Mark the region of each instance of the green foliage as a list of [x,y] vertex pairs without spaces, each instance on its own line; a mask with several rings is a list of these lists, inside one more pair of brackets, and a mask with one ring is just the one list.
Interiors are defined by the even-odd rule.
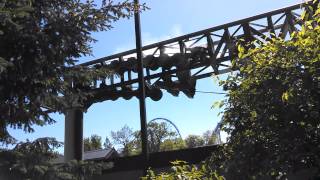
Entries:
[[53,138],[41,138],[31,142],[21,143],[17,144],[13,150],[0,150],[0,173],[1,177],[6,177],[6,179],[25,179],[40,180],[44,179],[49,180],[76,180],[85,179],[92,176],[97,174],[101,174],[102,170],[108,169],[112,167],[112,164],[108,163],[101,163],[86,161],[71,161],[67,163],[63,164],[58,164],[52,163],[58,154],[53,149],[59,147],[63,144],[58,142]]
[[217,138],[215,134],[214,134],[212,130],[208,130],[204,132],[202,136],[196,135],[188,135],[185,140],[185,142],[188,148],[191,148],[199,146],[210,145],[214,145],[216,142]]
[[122,147],[121,152],[124,156],[131,155],[133,150],[133,143],[132,143],[134,139],[133,133],[132,129],[126,125],[123,127],[118,131],[111,131],[111,136],[113,140],[114,144],[121,145]]
[[148,123],[147,129],[148,139],[148,144],[149,152],[159,152],[161,144],[166,140],[172,140],[177,138],[177,134],[176,132],[171,130],[168,124],[168,123],[163,122],[159,123],[155,122],[150,122],[152,123]]
[[310,7],[316,13],[311,21],[309,12],[304,13],[304,25],[300,32],[291,34],[291,40],[275,39],[256,48],[246,49],[248,47],[238,46],[240,60],[232,62],[235,68],[239,69],[239,73],[222,82],[224,89],[229,91],[228,100],[224,103],[225,108],[222,129],[230,135],[227,145],[221,147],[219,154],[215,153],[211,158],[212,167],[217,169],[228,179],[260,179],[264,178],[277,179],[290,179],[294,177],[300,177],[306,179],[319,177],[320,157],[320,111],[320,48],[319,5],[315,4]]
[[[150,153],[154,152],[174,150],[185,148],[186,146],[183,139],[179,138],[178,137],[176,132],[171,130],[168,124],[164,122],[159,123],[155,122],[149,123],[147,128],[148,136],[148,149]],[[141,153],[141,136],[140,131],[133,132],[126,124],[123,128],[118,131],[112,131],[111,136],[114,144],[122,146],[121,149],[122,154],[126,156],[129,155],[136,155]]]
[[167,151],[183,149],[187,147],[185,142],[184,140],[180,138],[175,138],[177,139],[167,139],[163,141],[160,145],[160,151]]
[[113,145],[107,136],[103,145],[104,147],[104,148],[108,149],[113,148]]
[[23,171],[28,168],[33,166],[33,164],[38,164],[45,161],[55,158],[57,154],[53,151],[55,149],[53,148],[58,148],[62,146],[62,143],[58,142],[53,138],[40,138],[32,142],[28,141],[24,143],[20,143],[15,146],[12,150],[4,151],[6,150],[1,150],[0,158],[1,160],[1,166],[12,166],[12,170],[19,170]]
[[[103,31],[111,28],[111,23],[122,18],[130,17],[134,8],[133,3],[127,2],[117,3],[107,0],[103,0],[99,8],[92,0],[89,0],[84,2],[76,0],[58,0],[52,1],[30,0],[0,0],[0,113],[0,142],[12,143],[14,140],[7,131],[7,127],[17,128],[22,129],[27,132],[33,132],[32,125],[44,125],[54,123],[54,120],[49,117],[49,113],[54,111],[61,112],[68,106],[79,105],[85,105],[87,99],[90,98],[90,94],[83,92],[80,93],[80,89],[87,86],[90,80],[108,76],[112,72],[107,69],[95,67],[89,68],[79,67],[73,67],[78,57],[91,54],[91,43],[95,42],[91,35],[92,32]],[[70,84],[70,81],[77,82],[77,85]],[[145,9],[145,5],[141,5],[141,10]]]
[[[148,134],[148,149],[150,153],[155,152],[177,150],[187,148],[191,148],[199,146],[208,145],[213,145],[216,141],[216,137],[213,131],[209,130],[205,131],[202,136],[191,135],[184,139],[180,138],[176,132],[171,130],[169,126],[170,125],[165,122],[158,123],[156,122],[149,123],[147,128]],[[137,155],[141,153],[141,138],[140,131],[133,132],[126,124],[123,128],[118,131],[112,131],[111,135],[114,145],[122,145],[120,150],[124,156],[131,155]],[[109,147],[113,146],[107,138],[106,142],[109,142]]]
[[212,145],[216,144],[217,140],[217,137],[215,133],[211,130],[208,130],[204,132],[202,136],[202,137],[204,141],[204,145]]
[[185,141],[188,148],[191,148],[199,146],[203,146],[205,142],[204,143],[204,139],[200,136],[196,135],[190,135],[186,137]]
[[84,143],[84,151],[89,151],[102,149],[102,141],[100,136],[94,134],[93,136],[92,134],[90,138],[84,138],[83,145]]
[[224,180],[223,176],[219,176],[216,172],[214,172],[209,169],[207,169],[205,165],[200,165],[202,166],[198,167],[194,165],[188,165],[188,163],[184,161],[173,161],[172,164],[171,172],[168,172],[156,174],[150,168],[148,171],[146,176],[141,178],[143,180],[192,180]]

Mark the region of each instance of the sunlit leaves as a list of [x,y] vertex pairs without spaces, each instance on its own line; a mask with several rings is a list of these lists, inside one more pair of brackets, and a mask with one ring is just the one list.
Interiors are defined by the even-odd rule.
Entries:
[[[240,43],[238,49],[239,53],[239,60],[233,62],[234,66],[240,73],[222,82],[223,88],[229,92],[228,99],[224,106],[223,129],[230,134],[227,147],[224,151],[225,157],[217,167],[226,174],[227,178],[236,179],[242,175],[246,179],[259,179],[263,177],[277,178],[281,179],[291,176],[298,176],[299,172],[319,167],[319,162],[320,147],[318,146],[320,137],[320,128],[319,114],[320,104],[320,91],[319,87],[320,81],[320,46],[320,30],[318,22],[320,18],[317,14],[310,18],[311,14],[319,11],[319,5],[309,6],[302,16],[304,24],[300,31],[291,34],[291,40],[284,40],[280,38],[274,38],[270,41],[255,48],[249,48]],[[308,173],[309,178],[319,175],[319,173]],[[213,165],[217,157],[212,159]]]
[[217,172],[213,171],[209,169],[204,165],[197,166],[193,165],[189,165],[188,162],[176,160],[178,161],[171,162],[172,166],[171,168],[171,172],[161,173],[157,174],[153,171],[150,168],[147,172],[147,175],[144,177],[142,177],[142,180],[192,180],[224,180],[224,178],[223,177],[218,175]]

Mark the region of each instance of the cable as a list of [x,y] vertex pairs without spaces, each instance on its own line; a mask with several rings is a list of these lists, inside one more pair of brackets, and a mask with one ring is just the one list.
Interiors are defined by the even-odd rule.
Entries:
[[208,91],[204,91],[196,90],[195,92],[207,94],[221,94],[226,95],[229,93],[218,92]]

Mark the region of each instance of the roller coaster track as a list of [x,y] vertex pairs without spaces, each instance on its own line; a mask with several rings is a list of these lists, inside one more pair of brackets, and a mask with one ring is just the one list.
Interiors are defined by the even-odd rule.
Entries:
[[148,124],[148,125],[153,122],[156,121],[164,121],[168,123],[173,126],[181,139],[182,139],[182,137],[178,128],[173,122],[166,118],[163,118],[159,117],[161,118],[156,118],[149,121]]
[[[181,82],[191,80],[195,81],[199,79],[207,78],[214,74],[218,75],[232,71],[231,66],[231,60],[237,60],[237,43],[241,38],[245,43],[258,42],[264,43],[275,37],[286,39],[290,39],[290,34],[301,29],[302,23],[300,16],[303,11],[301,3],[291,6],[287,7],[239,20],[210,28],[178,37],[148,45],[143,47],[143,59],[145,78],[151,89],[155,84],[158,89],[165,89],[169,92],[171,84],[175,85],[177,91],[183,91],[175,82]],[[137,68],[136,49],[123,52],[81,64],[79,65],[90,68],[99,68],[106,67],[114,70],[119,76],[103,77],[95,80],[87,87],[96,94],[91,99],[89,104],[107,100],[115,100],[121,96],[128,100],[137,93],[130,88],[138,83],[137,72]],[[171,92],[172,94],[177,95],[177,93]],[[153,100],[160,100],[157,97]]]

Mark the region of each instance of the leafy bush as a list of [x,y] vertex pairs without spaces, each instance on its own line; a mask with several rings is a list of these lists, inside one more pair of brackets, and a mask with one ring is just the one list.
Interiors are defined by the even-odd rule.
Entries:
[[147,175],[144,177],[142,177],[142,180],[224,180],[224,178],[216,173],[207,168],[205,165],[200,165],[202,166],[198,167],[194,165],[188,165],[188,163],[184,161],[173,161],[175,162],[171,162],[173,166],[171,168],[172,172],[165,172],[157,174],[155,174],[150,168],[147,172]]
[[14,178],[13,179],[51,180],[78,180],[87,178],[97,174],[101,174],[102,170],[111,168],[113,163],[105,163],[85,161],[78,161],[74,160],[66,163],[57,164],[52,161],[57,157],[58,153],[54,152],[54,148],[60,147],[63,143],[58,142],[53,138],[40,138],[32,142],[21,143],[17,144],[15,148],[11,150],[0,150],[0,177],[4,175],[6,179]]
[[211,156],[211,165],[228,179],[286,179],[297,178],[304,179],[319,178],[320,172],[320,89],[320,26],[320,8],[318,2],[308,7],[309,11],[303,14],[304,24],[301,31],[291,34],[291,40],[286,41],[280,38],[276,38],[255,48],[247,49],[248,46],[239,46],[239,61],[233,61],[234,66],[239,69],[239,73],[230,77],[222,83],[224,89],[229,91],[228,99],[225,103],[222,128],[230,135],[227,145],[221,148],[221,152]]

